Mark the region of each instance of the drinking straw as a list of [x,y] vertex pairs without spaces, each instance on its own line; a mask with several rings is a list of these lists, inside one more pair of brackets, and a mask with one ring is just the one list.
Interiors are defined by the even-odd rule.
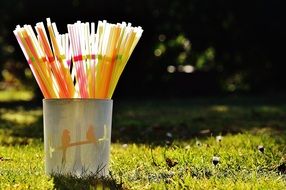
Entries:
[[106,21],[104,20],[103,22],[101,21],[98,22],[97,35],[98,40],[97,47],[96,65],[96,76],[95,83],[97,84],[95,90],[95,98],[102,98],[100,93],[100,83],[102,72],[102,64],[103,46],[103,42],[105,29]]
[[47,20],[47,25],[49,32],[51,41],[56,59],[58,62],[58,66],[66,82],[62,90],[64,90],[66,95],[66,98],[75,96],[74,95],[74,91],[75,92],[71,76],[70,75],[68,68],[64,66],[64,62],[65,56],[61,51],[60,47],[57,40],[56,39],[56,35],[58,35],[57,29],[55,23],[50,24],[52,23],[51,22],[49,18]]
[[46,32],[44,24],[41,22],[37,23],[35,27],[36,35],[30,25],[19,26],[13,31],[36,80],[45,98],[111,98],[121,75],[131,55],[141,36],[143,31],[141,27],[132,27],[130,23],[126,24],[125,22],[114,24],[107,23],[107,20],[99,21],[95,32],[95,22],[90,23],[78,21],[73,24],[67,24],[68,33],[60,34],[55,23],[54,24],[48,17],[47,22],[47,28],[48,32]]
[[88,98],[87,81],[86,70],[85,59],[84,61],[85,54],[83,44],[84,39],[82,37],[82,32],[79,20],[78,22],[72,25],[68,25],[69,35],[70,33],[70,38],[74,38],[71,41],[73,54],[74,58],[73,56],[74,63],[76,67],[76,73],[78,81],[79,88],[80,94],[82,98]]
[[113,33],[114,33],[114,29],[113,25],[106,24],[106,29],[104,33],[104,38],[106,42],[103,47],[103,58],[101,64],[101,68],[100,73],[101,71],[101,77],[99,85],[100,85],[99,97],[101,98],[106,96],[105,93],[105,89],[104,85],[106,85],[106,76],[108,71],[108,67],[110,67],[111,61],[111,53],[110,49],[112,48],[112,38],[114,38]]
[[49,64],[50,68],[51,67],[53,74],[55,78],[55,82],[59,90],[59,97],[64,97],[68,96],[64,94],[65,88],[64,86],[65,82],[61,74],[61,72],[57,66],[56,63],[56,61],[53,54],[47,37],[44,27],[43,23],[37,23],[36,27],[35,27],[38,34],[38,36],[40,44],[42,44],[43,49],[47,57]]
[[92,96],[92,92],[91,79],[92,75],[91,70],[91,56],[90,41],[90,37],[89,39],[90,33],[90,28],[89,23],[86,22],[81,24],[81,30],[83,34],[82,33],[83,47],[83,60],[85,63],[86,72],[87,82],[87,88],[89,96],[90,97]]
[[16,37],[17,40],[23,52],[26,59],[27,60],[31,70],[39,86],[39,87],[43,93],[46,98],[50,97],[50,94],[49,96],[48,92],[45,87],[38,73],[35,69],[30,59],[28,58],[30,57],[27,52],[22,42],[22,40],[18,34],[17,31],[19,29],[13,31],[13,32]]
[[90,71],[91,75],[89,83],[91,87],[90,92],[90,96],[91,98],[95,98],[95,78],[96,74],[95,67],[95,61],[96,49],[97,39],[95,33],[95,23],[92,22],[91,25],[91,31],[90,36],[91,46],[90,51],[91,57],[91,69]]
[[39,77],[41,82],[39,82],[43,84],[44,91],[46,92],[45,95],[48,98],[57,97],[57,95],[54,90],[52,86],[51,78],[48,75],[47,77],[48,74],[44,69],[43,59],[41,59],[39,53],[36,49],[36,45],[35,41],[33,42],[32,42],[30,34],[27,30],[28,30],[27,26],[24,26],[24,28],[16,28],[15,32],[16,34],[14,35],[18,36],[24,48],[27,53],[28,57],[28,62],[30,62],[33,66],[38,74]]
[[112,83],[110,86],[109,95],[108,93],[108,98],[111,98],[119,79],[133,51],[141,36],[143,31],[141,27],[135,28],[129,28],[132,26],[128,25],[130,26],[127,26],[127,31],[125,35],[124,37],[123,35],[123,41],[121,44],[118,55],[119,56],[117,64],[116,63],[117,67],[115,68],[115,72],[113,76]]

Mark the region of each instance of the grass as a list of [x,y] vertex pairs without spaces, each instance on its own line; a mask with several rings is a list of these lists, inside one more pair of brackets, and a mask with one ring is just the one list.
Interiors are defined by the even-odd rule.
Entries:
[[[49,177],[44,174],[44,164],[42,120],[41,106],[28,103],[20,103],[14,104],[2,103],[0,111],[0,189],[129,189],[283,189],[286,185],[286,135],[285,131],[286,121],[286,105],[284,99],[262,98],[230,98],[228,99],[163,100],[127,101],[115,101],[113,123],[110,174],[110,178],[98,178],[94,176],[87,176],[81,179],[74,176],[55,176]],[[219,163],[214,166],[213,161],[214,156],[219,157]],[[222,139],[219,143],[216,139],[216,135],[221,135]],[[264,152],[258,150],[258,145],[263,145]]]
[[9,90],[0,90],[0,98],[1,102],[5,102],[14,101],[20,100],[27,101],[32,99],[34,94],[33,93],[32,91],[24,90],[16,90],[13,89]]

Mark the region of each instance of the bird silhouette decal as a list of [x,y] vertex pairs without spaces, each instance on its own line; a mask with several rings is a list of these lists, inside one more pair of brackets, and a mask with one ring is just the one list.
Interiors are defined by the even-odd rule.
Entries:
[[91,125],[90,124],[86,132],[86,137],[85,135],[86,140],[79,141],[75,142],[71,142],[71,139],[70,132],[68,129],[64,129],[62,132],[61,139],[61,146],[54,148],[50,146],[50,157],[52,157],[52,153],[56,150],[54,149],[58,149],[62,150],[62,162],[63,166],[66,162],[66,158],[67,150],[69,147],[72,147],[87,144],[92,144],[101,143],[104,141],[108,141],[106,125],[104,125],[104,134],[102,138],[96,139],[94,127]]
[[96,139],[93,127],[90,125],[86,133],[86,139],[91,142],[95,144],[96,143]]

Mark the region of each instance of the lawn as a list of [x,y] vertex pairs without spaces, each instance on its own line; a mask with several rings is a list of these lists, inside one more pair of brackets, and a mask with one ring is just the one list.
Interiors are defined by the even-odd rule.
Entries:
[[88,176],[80,179],[74,176],[55,176],[49,177],[44,174],[44,167],[42,109],[39,103],[28,102],[0,103],[0,189],[136,189],[286,189],[286,103],[284,98],[224,98],[204,99],[142,100],[138,101],[132,100],[115,100],[114,109],[111,156],[110,165],[110,178],[96,178],[96,176]]

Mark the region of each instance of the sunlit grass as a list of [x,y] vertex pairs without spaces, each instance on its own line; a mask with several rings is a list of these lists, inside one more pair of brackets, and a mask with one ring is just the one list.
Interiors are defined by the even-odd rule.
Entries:
[[28,146],[0,146],[0,151],[3,161],[0,161],[0,189],[51,189],[53,186],[52,179],[47,176],[45,176],[44,171],[44,157],[42,144],[32,144]]
[[[156,101],[115,103],[114,110],[110,167],[111,175],[108,179],[98,179],[91,175],[82,179],[72,176],[59,176],[49,177],[44,174],[44,156],[42,114],[41,108],[6,107],[0,109],[0,189],[93,189],[107,187],[113,189],[257,189],[283,189],[286,185],[286,175],[282,165],[286,162],[286,135],[285,131],[286,121],[286,105],[282,104],[232,104],[228,102],[210,103],[198,103],[194,101]],[[215,167],[212,160],[214,156],[220,157],[219,162]],[[258,151],[258,145],[263,145],[265,152]],[[215,139],[216,135],[222,135],[221,143]]]
[[[134,189],[148,189],[153,188],[166,189],[212,189],[216,188],[221,189],[231,189],[235,188],[250,189],[279,189],[286,185],[286,178],[278,173],[277,168],[281,162],[281,158],[286,152],[281,144],[275,142],[275,139],[267,135],[259,136],[248,134],[240,134],[236,135],[226,135],[221,142],[217,142],[214,137],[211,137],[201,140],[199,145],[193,140],[181,142],[174,142],[172,147],[160,146],[153,147],[151,146],[131,144],[124,146],[117,144],[113,145],[111,167],[113,171],[117,171],[122,175],[117,175],[117,181],[121,179],[127,188]],[[217,166],[212,163],[212,159],[214,155],[219,156],[220,160]],[[265,152],[261,153],[256,147],[261,144],[265,144]],[[168,159],[177,164],[172,165],[166,161]]]
[[17,111],[12,110],[6,111],[2,109],[2,111],[0,108],[0,113],[2,113],[1,115],[1,119],[7,121],[12,122],[18,124],[23,124],[28,125],[36,122],[39,117],[42,116],[42,111],[40,110],[25,111],[23,110],[15,110]]
[[32,99],[34,95],[32,91],[22,90],[6,90],[4,91],[0,91],[0,102],[18,101],[28,101]]
[[229,110],[228,106],[222,105],[216,105],[212,107],[212,110],[219,112],[225,112],[229,111]]

